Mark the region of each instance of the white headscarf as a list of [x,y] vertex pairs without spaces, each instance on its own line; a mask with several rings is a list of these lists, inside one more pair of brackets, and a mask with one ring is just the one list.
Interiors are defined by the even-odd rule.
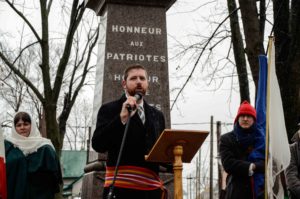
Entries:
[[[31,120],[31,129],[30,133],[28,137],[23,136],[17,133],[15,127],[14,123],[13,122],[11,133],[12,134],[5,139],[7,140],[14,144],[14,146],[18,147],[24,154],[25,156],[32,153],[36,152],[38,149],[39,148],[45,145],[49,145],[55,150],[53,145],[49,139],[45,138],[42,137],[39,130],[38,130],[34,120],[32,118],[29,113],[25,112],[26,113],[30,116]],[[16,116],[19,112],[18,112],[14,115]]]

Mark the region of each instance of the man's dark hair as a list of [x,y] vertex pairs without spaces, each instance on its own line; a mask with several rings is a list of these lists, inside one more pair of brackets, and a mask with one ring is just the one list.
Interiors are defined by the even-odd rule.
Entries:
[[123,75],[123,80],[127,80],[128,75],[129,71],[133,70],[134,69],[140,69],[145,70],[147,76],[147,72],[145,68],[145,67],[139,64],[134,64],[129,66],[124,70]]
[[14,118],[14,125],[15,127],[17,123],[21,120],[24,122],[27,122],[31,124],[31,118],[29,114],[25,112],[20,112],[16,114]]

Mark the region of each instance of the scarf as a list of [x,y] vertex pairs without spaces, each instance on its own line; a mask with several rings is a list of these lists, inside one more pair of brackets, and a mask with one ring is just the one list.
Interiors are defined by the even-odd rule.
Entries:
[[[264,136],[258,128],[261,128],[254,123],[250,128],[246,129],[241,128],[239,124],[237,122],[234,127],[234,133],[238,142],[243,149],[248,150],[249,154],[247,157],[248,162],[253,162],[253,163],[266,160],[265,159],[265,138]],[[256,198],[262,194],[264,189],[264,174],[262,173],[254,173],[253,177],[254,179],[254,188],[255,198]]]
[[39,148],[45,145],[49,145],[50,146],[55,150],[53,145],[50,140],[51,139],[43,138],[41,135],[34,121],[30,115],[31,119],[31,129],[30,133],[28,137],[24,137],[24,136],[18,134],[15,128],[14,123],[11,130],[11,134],[5,139],[7,140],[12,143],[13,143],[14,146],[19,148],[23,153],[26,157],[29,154],[36,152]]
[[256,125],[254,123],[250,128],[246,129],[241,128],[237,121],[237,123],[234,126],[234,133],[236,137],[236,139],[240,146],[241,147],[245,150],[250,150],[254,147],[255,139],[255,130]]

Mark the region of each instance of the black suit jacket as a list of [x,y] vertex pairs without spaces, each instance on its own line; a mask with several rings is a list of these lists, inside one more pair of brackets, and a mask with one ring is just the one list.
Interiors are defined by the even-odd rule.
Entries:
[[[137,112],[132,116],[129,127],[120,163],[120,165],[128,165],[146,167],[158,173],[158,164],[146,162],[144,157],[152,147],[162,131],[165,129],[165,120],[162,113],[144,101],[144,107],[146,120],[144,125],[138,116]],[[126,100],[126,96],[124,94],[120,99],[106,104],[102,105],[98,113],[96,127],[92,139],[92,146],[96,152],[108,152],[107,166],[115,166],[119,152],[125,128],[126,125],[121,123],[120,116],[122,105]]]

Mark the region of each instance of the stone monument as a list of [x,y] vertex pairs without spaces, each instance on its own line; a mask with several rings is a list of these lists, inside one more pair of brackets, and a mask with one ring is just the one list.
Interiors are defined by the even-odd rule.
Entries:
[[[177,0],[85,0],[86,7],[93,9],[100,18],[100,32],[98,44],[98,54],[95,84],[93,112],[93,116],[92,133],[95,127],[97,114],[99,109],[102,104],[119,98],[123,92],[121,84],[123,71],[128,65],[136,63],[143,65],[147,69],[149,78],[149,91],[145,97],[146,101],[150,104],[163,112],[166,120],[166,127],[170,129],[170,114],[169,91],[168,66],[167,43],[166,18],[166,10]],[[91,150],[89,153],[89,164],[86,166],[82,189],[82,198],[101,198],[102,192],[102,185],[104,181],[105,171],[104,161],[105,159],[105,154],[99,154]],[[172,199],[173,174],[162,173],[161,176],[170,192]]]

